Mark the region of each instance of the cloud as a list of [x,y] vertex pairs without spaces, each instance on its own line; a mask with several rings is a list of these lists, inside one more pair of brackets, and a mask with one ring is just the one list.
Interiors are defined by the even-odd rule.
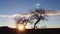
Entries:
[[6,18],[15,19],[17,17],[24,17],[29,18],[30,17],[29,13],[28,15],[19,14],[16,14],[12,15],[0,15],[0,18]]
[[0,15],[0,17],[8,17],[10,15]]
[[[23,17],[23,16],[28,17],[30,16],[30,14],[26,15],[20,14],[15,14],[11,15],[0,15],[0,18],[15,18],[16,16]],[[47,12],[46,15],[49,16],[53,16],[60,15],[60,12]]]
[[55,12],[57,13],[48,13],[45,15],[52,16],[60,15],[60,12]]
[[19,14],[16,14],[12,15],[0,15],[0,17],[5,18],[5,17],[9,18],[13,18],[17,16],[19,16]]

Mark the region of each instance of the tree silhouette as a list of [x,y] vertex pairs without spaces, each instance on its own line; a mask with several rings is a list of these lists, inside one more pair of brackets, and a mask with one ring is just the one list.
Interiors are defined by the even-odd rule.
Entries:
[[[28,22],[31,23],[30,19],[26,19],[25,17],[19,17],[17,18],[17,17],[13,19],[17,22],[16,23],[17,29],[19,27],[18,24],[23,24],[25,27]],[[23,15],[22,14],[22,16],[23,16]],[[22,21],[22,22],[21,23],[21,21]]]
[[[37,20],[34,25],[34,30],[36,26],[36,25],[39,21],[47,19],[45,18],[46,14],[45,16],[45,10],[41,9],[34,9],[36,10],[32,11],[33,15],[32,17],[34,17],[36,20],[37,18]],[[32,19],[34,18],[30,18]]]
[[[22,23],[19,22],[22,21],[24,22],[22,24],[26,25],[28,22],[32,24],[34,22],[32,22],[35,18],[37,20],[34,25],[34,30],[36,25],[39,21],[44,20],[46,20],[45,15],[46,17],[45,12],[45,10],[43,9],[36,9],[29,14],[28,15],[29,15],[31,16],[27,19],[26,17],[25,19],[25,16],[21,18],[19,16],[18,19],[14,18],[14,20],[16,20],[16,26],[19,27],[17,25]],[[25,15],[28,16],[26,15],[28,14],[23,14]],[[30,14],[31,14],[32,15],[30,15]],[[22,14],[22,16],[23,16],[23,15]]]

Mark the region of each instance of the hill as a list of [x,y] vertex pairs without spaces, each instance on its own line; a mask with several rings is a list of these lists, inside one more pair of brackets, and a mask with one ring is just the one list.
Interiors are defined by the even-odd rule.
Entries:
[[26,31],[22,32],[15,28],[4,27],[0,27],[0,34],[60,34],[60,28],[54,28],[42,29],[26,29]]

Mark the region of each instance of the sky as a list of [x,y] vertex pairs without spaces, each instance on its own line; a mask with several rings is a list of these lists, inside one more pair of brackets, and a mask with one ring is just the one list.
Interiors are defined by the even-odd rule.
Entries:
[[[9,15],[16,14],[21,12],[25,12],[23,13],[28,12],[30,12],[28,11],[34,9],[36,4],[39,3],[40,3],[40,8],[41,8],[49,10],[56,10],[60,11],[60,0],[0,0],[0,15]],[[59,19],[60,16],[50,16],[52,17],[48,17],[48,21],[47,22],[45,21],[40,21],[42,22],[36,25],[39,27],[45,26],[49,28],[55,27],[53,28],[58,27],[60,27],[60,17]],[[12,19],[4,17],[5,18],[0,17],[0,26],[4,26],[15,27],[15,23],[14,19]],[[44,24],[44,22],[45,22],[45,23]]]

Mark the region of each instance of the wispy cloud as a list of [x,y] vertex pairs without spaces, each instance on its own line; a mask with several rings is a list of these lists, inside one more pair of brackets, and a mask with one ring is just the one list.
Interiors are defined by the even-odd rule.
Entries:
[[[5,17],[9,18],[13,18],[17,16],[23,17],[24,16],[21,14],[14,14],[12,15],[0,15],[0,17],[5,18]],[[48,16],[53,16],[60,15],[60,12],[49,12],[45,14]],[[23,15],[25,16],[31,16],[29,15]]]
[[45,15],[52,16],[60,15],[60,12],[50,12]]
[[0,15],[0,17],[5,18],[5,17],[10,18],[12,18],[16,16],[19,16],[19,14],[16,14],[12,15]]
[[31,15],[27,14],[29,15],[18,14],[14,14],[12,15],[0,15],[0,18],[10,18],[21,17],[25,17],[23,16],[28,17]]
[[10,15],[0,15],[0,17],[8,17]]

